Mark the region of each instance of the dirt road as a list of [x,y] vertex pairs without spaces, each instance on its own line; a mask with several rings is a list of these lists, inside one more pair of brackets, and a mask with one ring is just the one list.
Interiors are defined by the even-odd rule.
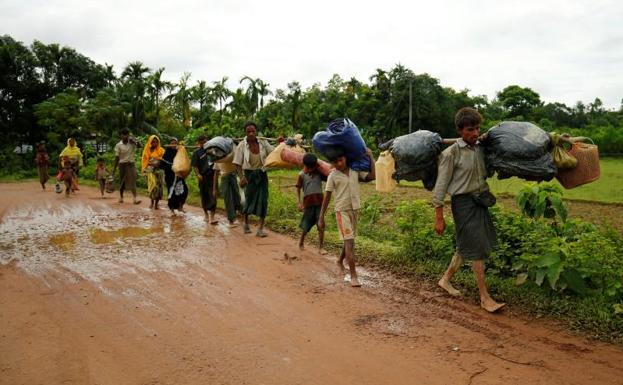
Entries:
[[[205,224],[199,209],[191,208],[187,214],[173,218],[168,211],[151,212],[145,201],[141,206],[98,199],[96,191],[86,188],[70,198],[38,190],[36,184],[0,184],[0,384],[453,384],[623,384],[623,350],[571,336],[537,321],[530,322],[507,314],[488,315],[472,304],[448,298],[427,284],[409,283],[372,271],[362,271],[364,288],[351,289],[336,272],[333,260],[308,252],[298,252],[292,239],[273,233],[265,239],[242,235],[241,230]],[[288,262],[283,260],[284,251],[297,258]]]

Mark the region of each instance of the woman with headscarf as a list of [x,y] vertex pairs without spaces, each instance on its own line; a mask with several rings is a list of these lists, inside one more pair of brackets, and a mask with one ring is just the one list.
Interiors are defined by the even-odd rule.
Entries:
[[49,165],[49,156],[46,150],[45,145],[42,141],[37,147],[37,152],[35,160],[37,166],[39,181],[41,185],[43,190],[45,190],[45,185],[49,178],[49,171],[48,173]]
[[172,170],[172,164],[176,154],[177,154],[177,149],[176,147],[178,143],[177,139],[173,137],[170,140],[169,146],[166,147],[164,154],[162,158],[161,167],[164,172],[164,176],[165,184],[167,188],[167,197],[172,189],[175,178],[175,174]]
[[141,169],[143,173],[147,178],[147,185],[149,194],[151,201],[150,208],[157,210],[159,209],[158,205],[160,200],[162,199],[164,186],[164,171],[160,168],[160,164],[165,152],[164,148],[161,147],[159,138],[155,135],[151,135],[148,139],[142,154],[141,165]]
[[80,167],[84,166],[83,165],[83,155],[78,147],[74,138],[69,138],[67,141],[67,145],[62,151],[59,156],[60,168],[62,168],[65,160],[69,160],[71,166],[74,171],[76,178],[74,178],[72,186],[72,191],[78,190],[78,179]]

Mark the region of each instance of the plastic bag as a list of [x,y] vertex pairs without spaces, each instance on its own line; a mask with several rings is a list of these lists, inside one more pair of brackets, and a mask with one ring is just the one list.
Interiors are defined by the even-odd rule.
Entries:
[[231,163],[233,162],[234,154],[234,150],[227,155],[222,158],[212,161],[215,163]]
[[301,154],[305,154],[305,150],[301,147],[297,145],[289,146],[284,142],[280,144],[267,156],[265,161],[264,166],[268,168],[296,168],[298,165],[294,163],[291,163],[283,159],[282,158],[282,151],[285,149]]
[[505,179],[513,176],[532,181],[550,180],[558,173],[550,151],[551,144],[549,134],[530,122],[502,122],[489,130],[486,139],[483,143],[485,151],[485,157],[487,169],[490,175],[497,171],[498,179]]
[[382,151],[375,165],[376,169],[376,191],[385,193],[389,193],[393,191],[397,187],[397,183],[392,177],[395,171],[395,161],[392,155],[389,151]]
[[435,184],[437,176],[437,158],[442,149],[442,137],[437,133],[425,130],[420,130],[413,133],[401,136],[379,146],[380,150],[389,150],[395,160],[395,171],[393,178],[398,181],[403,180],[413,181],[422,180],[425,188],[432,190]]
[[344,151],[349,167],[357,171],[371,171],[370,159],[365,155],[367,149],[364,141],[360,134],[356,125],[348,119],[344,118],[340,118],[333,121],[328,125],[325,131],[320,131],[315,134],[312,141],[315,148],[326,157],[331,158],[335,151]]
[[232,153],[233,153],[234,145],[233,139],[221,136],[218,136],[211,139],[204,144],[203,147],[210,158],[214,162],[223,158]]
[[114,180],[112,176],[108,176],[105,183],[105,191],[110,194],[114,192]]
[[181,145],[177,145],[177,152],[173,160],[172,167],[172,171],[178,176],[185,178],[188,176],[191,170],[191,163],[186,150],[185,146]]
[[560,170],[576,168],[578,160],[567,151],[564,147],[564,142],[560,140],[561,135],[554,133],[550,133],[550,139],[553,147],[551,151],[552,157],[554,162],[559,172]]

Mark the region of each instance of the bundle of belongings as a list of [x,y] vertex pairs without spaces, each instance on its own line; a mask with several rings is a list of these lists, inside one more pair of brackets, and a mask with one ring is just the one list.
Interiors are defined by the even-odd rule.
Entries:
[[191,168],[191,162],[186,149],[182,141],[177,147],[177,151],[175,156],[173,160],[171,168],[175,175],[182,178],[186,178],[190,174]]
[[507,121],[499,123],[488,131],[482,144],[484,148],[487,168],[489,175],[497,174],[499,180],[515,176],[526,180],[535,181],[550,180],[558,173],[551,154],[551,144],[549,134],[532,123]]
[[233,139],[221,136],[217,136],[204,143],[203,147],[210,158],[214,163],[230,163],[233,159],[235,145]]
[[[266,158],[265,163],[265,167],[270,168],[294,168],[302,166],[302,157],[305,153],[305,150],[301,147],[296,139],[292,138],[288,138],[287,140],[279,144]],[[286,157],[284,160],[283,151],[287,151],[288,154],[292,153],[301,155],[301,164],[296,163],[297,158],[292,158],[292,156]]]
[[366,145],[357,127],[353,122],[346,118],[334,119],[330,124],[328,124],[326,130],[317,132],[314,136],[312,141],[315,148],[324,156],[330,159],[337,154],[344,154],[350,168],[357,171],[371,171],[370,159],[365,155],[367,150]]
[[401,136],[391,140],[379,146],[379,149],[388,151],[395,160],[395,171],[392,177],[397,181],[403,180],[412,181],[422,180],[424,187],[429,190],[433,190],[437,176],[437,158],[442,150],[442,137],[437,133],[425,130],[420,130],[413,133]]

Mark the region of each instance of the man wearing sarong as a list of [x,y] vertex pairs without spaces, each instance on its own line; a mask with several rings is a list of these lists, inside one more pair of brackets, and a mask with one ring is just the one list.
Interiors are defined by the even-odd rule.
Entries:
[[214,185],[218,192],[219,184],[219,175],[221,176],[220,181],[220,189],[224,202],[225,209],[227,214],[228,224],[230,228],[236,227],[237,225],[235,221],[238,213],[242,211],[241,198],[236,173],[236,166],[231,162],[221,162],[215,164]]
[[233,163],[236,165],[240,180],[240,186],[245,188],[245,202],[243,210],[244,216],[244,230],[245,234],[251,233],[249,222],[249,215],[255,215],[259,217],[259,227],[255,236],[262,237],[268,236],[264,231],[264,225],[268,207],[268,179],[266,171],[264,168],[266,157],[273,151],[273,147],[265,140],[261,140],[257,138],[257,127],[255,123],[248,121],[245,125],[246,137],[238,145],[235,150]]
[[495,197],[490,193],[486,180],[486,174],[483,149],[479,146],[480,126],[483,118],[477,110],[465,107],[459,110],[455,117],[455,123],[460,139],[441,153],[438,169],[438,176],[433,194],[433,204],[435,208],[435,231],[442,235],[446,226],[444,219],[444,199],[447,192],[451,195],[451,208],[455,224],[457,249],[447,270],[437,284],[452,296],[460,296],[460,292],[451,285],[450,281],[465,259],[471,260],[480,294],[481,307],[490,312],[496,312],[506,304],[494,301],[489,294],[486,286],[484,262],[488,257],[496,241],[496,233],[488,209],[495,204]]
[[207,137],[201,134],[197,139],[198,148],[193,153],[191,159],[191,165],[196,175],[197,176],[201,199],[201,205],[204,211],[204,215],[210,224],[216,224],[219,222],[215,219],[216,203],[216,187],[214,181],[214,165],[203,146],[207,142]]
[[139,142],[134,138],[130,137],[128,128],[121,131],[121,141],[116,144],[115,149],[115,157],[113,169],[113,175],[114,175],[118,165],[119,169],[120,187],[119,191],[120,195],[119,203],[123,203],[123,196],[126,189],[131,191],[133,195],[133,204],[139,204],[142,202],[137,199],[136,182],[137,176],[137,172],[135,164],[135,153],[138,146],[140,146]]

